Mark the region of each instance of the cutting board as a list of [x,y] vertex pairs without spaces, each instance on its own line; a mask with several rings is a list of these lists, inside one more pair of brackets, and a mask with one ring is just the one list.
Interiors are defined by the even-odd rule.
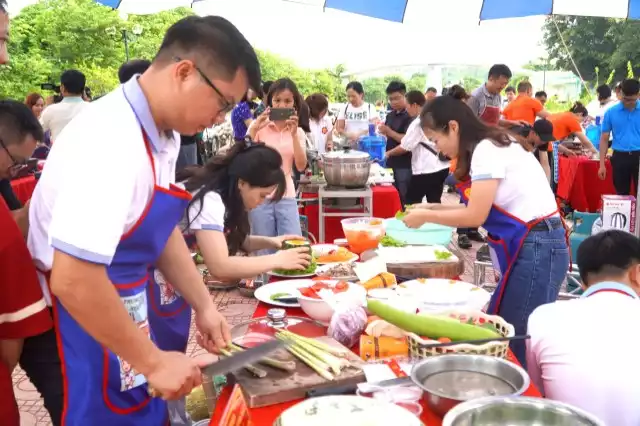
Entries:
[[[240,385],[248,405],[251,408],[262,407],[305,398],[307,391],[320,388],[361,383],[366,380],[362,370],[354,368],[346,369],[332,381],[328,381],[320,376],[304,363],[283,349],[270,356],[285,361],[295,360],[297,369],[293,372],[286,372],[260,364],[258,366],[269,373],[265,378],[257,378],[244,369],[232,374],[236,381]],[[329,337],[320,337],[316,339],[331,345],[345,349],[341,344]],[[362,364],[362,360],[356,355],[350,352],[349,360],[356,364]]]
[[[464,258],[458,251],[448,249],[458,258],[452,261],[423,262],[417,263],[387,263],[387,271],[395,275],[406,279],[429,278],[433,278],[456,279],[464,273],[465,269]],[[360,255],[361,261],[366,261],[378,255],[374,250],[369,250]]]

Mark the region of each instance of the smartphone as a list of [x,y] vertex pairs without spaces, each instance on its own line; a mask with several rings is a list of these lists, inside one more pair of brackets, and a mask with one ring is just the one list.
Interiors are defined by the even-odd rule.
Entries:
[[44,83],[40,85],[42,91],[43,90],[50,90],[55,92],[59,92],[60,88],[60,87],[54,84],[50,83]]
[[269,119],[272,121],[283,121],[289,119],[291,116],[295,114],[295,110],[291,108],[273,108],[270,110]]

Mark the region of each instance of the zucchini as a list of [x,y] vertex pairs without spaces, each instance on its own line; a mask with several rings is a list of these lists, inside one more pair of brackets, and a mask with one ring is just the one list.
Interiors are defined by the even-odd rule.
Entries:
[[451,318],[431,315],[415,314],[405,312],[392,307],[378,300],[369,300],[367,306],[368,310],[373,314],[394,325],[405,331],[414,333],[420,336],[428,336],[429,338],[436,339],[445,337],[455,341],[496,338],[501,336],[496,331],[474,325],[465,324]]

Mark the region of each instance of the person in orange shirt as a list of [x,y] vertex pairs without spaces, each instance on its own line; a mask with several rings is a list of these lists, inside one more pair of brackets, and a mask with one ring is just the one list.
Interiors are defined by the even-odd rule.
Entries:
[[[587,110],[580,102],[576,102],[568,112],[548,115],[547,119],[553,124],[553,135],[557,141],[562,141],[573,135],[578,139],[586,150],[597,154],[597,151],[582,130],[581,122],[589,115]],[[560,144],[559,149],[560,152],[570,156],[574,154]],[[548,152],[552,152],[552,146],[549,146]]]
[[503,112],[504,118],[511,121],[523,121],[532,126],[536,118],[536,117],[545,118],[550,115],[544,108],[544,106],[536,99],[532,97],[533,91],[532,84],[528,81],[522,81],[517,85],[518,96],[511,102],[507,105]]

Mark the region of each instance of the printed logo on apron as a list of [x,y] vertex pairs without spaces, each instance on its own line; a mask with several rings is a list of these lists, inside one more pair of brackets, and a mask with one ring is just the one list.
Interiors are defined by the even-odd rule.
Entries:
[[178,299],[180,295],[176,289],[168,282],[166,280],[163,275],[158,269],[154,269],[154,280],[159,287],[160,299],[160,305],[167,305],[172,303]]
[[[143,332],[151,339],[147,311],[147,299],[145,291],[140,293],[126,297],[120,297],[130,317]],[[129,363],[120,357],[117,357],[120,365],[121,391],[127,391],[146,383],[145,377],[141,374],[135,371]]]

